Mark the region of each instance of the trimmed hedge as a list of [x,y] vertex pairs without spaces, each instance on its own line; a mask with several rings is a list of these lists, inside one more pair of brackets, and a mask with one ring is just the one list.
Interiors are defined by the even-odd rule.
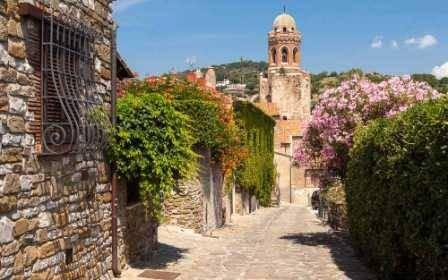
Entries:
[[254,193],[256,197],[262,206],[269,206],[271,201],[271,194],[275,181],[274,148],[274,133],[275,121],[261,110],[251,103],[242,101],[238,101],[234,103],[234,109],[237,120],[244,134],[244,144],[248,150],[248,156],[235,171],[236,183],[240,186]]
[[448,279],[448,100],[447,98],[418,105],[392,119],[382,119],[374,121],[366,127],[358,129],[354,139],[354,146],[351,151],[346,183],[349,222],[351,234],[355,246],[380,273],[383,279]]

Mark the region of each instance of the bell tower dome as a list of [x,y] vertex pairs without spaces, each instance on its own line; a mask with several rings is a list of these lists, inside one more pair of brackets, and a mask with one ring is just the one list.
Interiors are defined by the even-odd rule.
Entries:
[[269,68],[300,68],[301,58],[301,35],[298,29],[294,18],[285,12],[275,18],[272,29],[268,34],[269,42]]

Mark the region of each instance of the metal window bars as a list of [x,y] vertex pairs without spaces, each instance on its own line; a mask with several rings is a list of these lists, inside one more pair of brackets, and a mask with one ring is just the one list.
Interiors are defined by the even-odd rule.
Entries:
[[99,36],[96,33],[79,20],[67,16],[62,20],[51,15],[45,15],[42,19],[41,58],[42,68],[42,154],[51,154],[81,153],[101,149],[105,141],[105,134],[100,124],[93,117],[94,111],[103,109],[103,99],[97,90],[95,79],[95,39]]

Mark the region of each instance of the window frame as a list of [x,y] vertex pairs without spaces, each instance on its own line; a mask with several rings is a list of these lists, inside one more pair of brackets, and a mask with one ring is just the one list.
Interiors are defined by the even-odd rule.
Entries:
[[[44,13],[28,4],[20,7],[20,12],[26,22],[25,41],[32,45],[31,52],[27,57],[33,54],[34,60],[30,62],[35,70],[33,74],[33,85],[35,89],[35,96],[29,99],[31,111],[35,118],[30,122],[31,132],[36,139],[35,148],[35,153],[42,155],[57,155],[99,151],[104,145],[106,140],[105,134],[99,120],[94,120],[93,115],[98,111],[104,112],[104,97],[97,91],[97,75],[95,65],[96,53],[95,44],[100,35],[78,20],[65,15],[63,19]],[[40,47],[38,47],[36,32],[40,32]],[[37,58],[36,52],[40,52],[40,64]],[[49,113],[53,114],[50,118]]]

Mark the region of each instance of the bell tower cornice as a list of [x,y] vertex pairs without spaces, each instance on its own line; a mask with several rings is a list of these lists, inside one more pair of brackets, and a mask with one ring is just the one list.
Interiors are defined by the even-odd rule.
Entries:
[[269,56],[269,67],[272,68],[286,67],[299,69],[301,60],[301,48],[302,36],[297,27],[295,19],[290,15],[285,12],[276,17],[272,29],[268,34]]

